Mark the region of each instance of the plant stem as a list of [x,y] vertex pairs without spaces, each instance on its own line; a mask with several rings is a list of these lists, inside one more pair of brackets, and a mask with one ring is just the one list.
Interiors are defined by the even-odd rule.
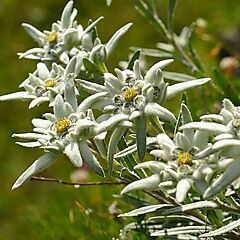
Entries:
[[31,180],[47,182],[53,182],[61,184],[68,185],[76,187],[87,186],[94,186],[111,185],[125,185],[128,183],[125,181],[116,181],[112,182],[108,181],[87,182],[68,182],[63,180],[51,178],[39,177],[34,176],[34,177],[31,178]]

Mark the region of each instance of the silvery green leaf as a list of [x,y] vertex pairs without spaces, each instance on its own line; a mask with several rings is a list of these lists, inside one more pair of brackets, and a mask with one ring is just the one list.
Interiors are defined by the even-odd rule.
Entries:
[[126,33],[132,25],[132,23],[129,23],[127,24],[122,27],[111,37],[109,41],[105,44],[108,56],[112,53],[115,48],[117,44],[117,43],[121,37],[125,34],[126,34]]
[[181,203],[182,202],[184,201],[186,197],[188,192],[190,189],[192,184],[192,180],[187,178],[183,178],[185,179],[181,179],[177,184],[176,189],[176,200]]
[[196,217],[192,216],[176,215],[171,215],[165,216],[167,215],[161,216],[162,215],[158,216],[151,217],[147,220],[154,220],[161,221],[165,222],[166,220],[171,221],[178,222],[180,219],[181,223],[183,221],[187,221],[187,222],[191,221],[196,222],[200,224],[207,224],[203,221],[202,221]]
[[145,214],[154,212],[159,209],[168,207],[172,206],[169,204],[159,204],[155,205],[151,205],[138,208],[133,210],[129,212],[118,215],[118,217],[133,217]]
[[234,137],[234,135],[230,133],[225,133],[218,135],[215,137],[214,138],[214,142],[226,139],[233,139]]
[[174,170],[170,168],[166,167],[165,170],[165,171],[169,176],[175,180],[177,180],[178,181],[180,176],[181,175]]
[[228,131],[227,127],[221,124],[209,122],[191,122],[193,123],[189,123],[180,127],[179,130],[192,129],[206,131],[210,134],[212,134],[216,135],[224,133],[228,133]]
[[104,75],[105,85],[108,84],[110,84],[111,85],[110,90],[112,86],[112,90],[115,90],[112,92],[116,92],[114,91],[118,92],[120,89],[120,92],[123,87],[124,87],[124,83],[113,75],[114,74],[109,73],[105,73]]
[[176,144],[179,148],[184,150],[185,151],[189,151],[192,147],[192,143],[183,133],[179,132],[176,135]]
[[55,155],[51,153],[46,153],[38,159],[25,171],[24,171],[14,184],[11,189],[15,189],[19,187],[29,179],[33,176],[37,174],[45,169],[54,163],[56,159],[56,155]]
[[98,23],[99,22],[105,17],[102,16],[100,17],[89,25],[82,33],[80,37],[81,38],[86,34],[92,30]]
[[65,81],[69,81],[68,80],[67,78],[69,74],[73,74],[75,71],[77,59],[77,56],[73,56],[75,57],[72,57],[70,61],[69,61],[67,65],[64,73],[64,77]]
[[223,124],[227,125],[230,121],[234,119],[234,117],[233,113],[228,110],[227,110],[223,108],[220,113],[223,117]]
[[157,231],[151,234],[150,236],[168,236],[172,236],[182,234],[194,233],[198,233],[202,231],[206,231],[206,229],[210,229],[210,227],[206,226],[186,226],[182,227],[178,227]]
[[[29,55],[42,54],[46,53],[45,52],[45,49],[41,48],[33,48],[31,49],[30,49],[23,53],[20,53],[19,56],[20,59],[25,57]],[[39,59],[39,57],[35,58],[38,59]]]
[[171,156],[167,153],[165,152],[167,151],[161,150],[155,149],[157,150],[153,150],[149,153],[152,155],[156,157],[157,158],[158,158],[168,161]]
[[161,58],[172,58],[175,56],[171,53],[156,49],[142,48],[136,47],[132,47],[129,49],[133,51],[140,50],[142,55],[147,56]]
[[76,81],[81,85],[81,86],[84,90],[91,94],[100,93],[98,92],[103,92],[105,91],[105,87],[99,84],[88,81],[82,80],[80,79]]
[[78,110],[76,111],[80,112],[84,112],[88,110],[91,106],[94,103],[108,94],[107,92],[100,92],[95,94],[94,94],[90,96],[83,100],[79,106],[78,105]]
[[66,102],[69,103],[72,108],[72,110],[73,108],[76,112],[78,107],[77,100],[75,91],[75,87],[73,79],[68,79],[68,80],[65,84],[65,90],[64,97]]
[[29,96],[29,99],[36,97],[32,95],[32,96],[28,94],[30,93],[23,91],[21,92],[17,92],[4,95],[0,96],[0,101],[18,100],[23,100],[28,99]]
[[62,13],[61,20],[61,24],[63,29],[65,29],[69,27],[71,22],[71,17],[73,5],[73,1],[69,1],[66,5]]
[[206,121],[212,121],[220,123],[223,123],[223,117],[220,115],[214,114],[210,114],[208,115],[204,115],[200,117],[201,120]]
[[59,119],[65,117],[67,116],[65,116],[64,105],[64,101],[61,95],[57,95],[55,99],[54,108],[54,113],[57,119]]
[[222,139],[224,140],[220,140],[213,144],[212,149],[215,150],[219,150],[223,148],[228,148],[226,147],[234,146],[239,147],[240,145],[240,140],[234,139]]
[[162,69],[174,61],[173,59],[166,59],[168,60],[164,60],[160,61],[152,66],[147,72],[145,76],[145,81],[151,83],[153,78],[154,78],[156,73],[158,69]]
[[[137,151],[137,146],[138,145],[134,144],[130,146],[117,153],[116,153],[114,157],[117,158],[125,157],[126,156],[136,151]],[[146,144],[149,145],[155,143],[156,143],[156,138],[154,137],[152,138],[148,137],[146,141]]]
[[31,109],[35,107],[40,105],[41,103],[48,102],[49,101],[49,97],[41,96],[43,97],[38,97],[32,100],[29,105],[29,109]]
[[[187,106],[186,106],[183,102],[181,106],[182,116],[182,125],[192,122],[193,122],[193,120],[190,112]],[[191,143],[193,142],[194,134],[194,130],[192,129],[186,129],[188,130],[183,130],[183,133]]]
[[124,188],[121,192],[121,194],[125,194],[129,192],[130,191],[140,190],[144,190],[157,189],[159,184],[161,181],[160,176],[157,174],[155,174],[151,176],[131,183]]
[[207,147],[192,157],[193,160],[197,159],[201,159],[212,154],[216,152],[216,151],[212,149],[212,145],[211,145]]
[[95,135],[97,135],[103,132],[107,131],[112,128],[117,124],[122,121],[124,121],[128,119],[128,116],[124,114],[118,114],[113,116],[107,120],[100,123],[95,126],[94,126],[92,130]]
[[153,116],[157,115],[160,119],[165,120],[172,122],[176,122],[176,119],[174,115],[167,109],[163,107],[156,103],[148,103],[145,108],[145,111],[146,115],[153,115]]
[[32,123],[34,127],[41,128],[45,128],[45,129],[49,128],[52,124],[52,122],[48,120],[38,118],[34,118],[33,120],[32,118]]
[[40,63],[37,64],[37,75],[42,79],[47,79],[49,75],[50,74],[48,69],[46,65],[45,64],[40,62]]
[[191,210],[202,208],[216,208],[219,206],[215,203],[210,201],[199,201],[197,202],[183,205],[173,208],[172,208],[163,212],[164,215],[174,214],[180,212],[185,212]]
[[94,46],[91,51],[89,56],[92,61],[97,64],[102,64],[100,63],[106,62],[107,56],[107,51],[105,45],[101,44],[97,44],[99,45]]
[[173,80],[179,82],[184,82],[194,80],[198,80],[194,77],[186,74],[174,72],[162,71],[162,74],[165,79]]
[[162,50],[169,52],[173,52],[175,49],[173,45],[172,44],[168,44],[161,42],[160,42],[156,44],[156,47]]
[[41,145],[41,143],[39,142],[17,142],[15,143],[21,146],[31,148],[40,147]]
[[171,85],[172,86],[168,86],[167,91],[167,99],[170,99],[181,93],[182,93],[187,90],[195,87],[200,86],[210,81],[212,79],[208,78],[204,78],[202,79],[198,79],[185,82],[183,82]]
[[193,146],[200,148],[198,149],[200,150],[205,149],[207,147],[209,138],[209,133],[205,131],[197,131],[199,130],[195,131],[193,142]]
[[234,105],[229,99],[225,98],[223,100],[223,107],[228,110],[231,111],[236,107]]
[[170,137],[167,137],[169,136],[163,133],[161,133],[157,135],[157,141],[160,147],[164,150],[166,150],[166,152],[170,152],[175,148],[176,148],[175,144],[174,143]]
[[112,173],[113,164],[114,158],[114,154],[116,153],[117,149],[117,145],[119,141],[123,135],[125,131],[125,128],[121,128],[117,127],[119,128],[115,128],[110,138],[108,146],[107,158],[108,164],[108,169],[110,176]]
[[155,174],[159,174],[165,167],[167,165],[161,162],[153,161],[146,161],[148,162],[144,162],[139,164],[134,167],[134,169],[139,169],[148,168]]
[[45,135],[34,133],[24,133],[20,134],[13,134],[12,137],[14,137],[29,140],[27,139],[38,140],[40,138],[45,139],[46,137]]
[[99,162],[98,162],[96,158],[93,154],[87,143],[85,141],[80,141],[79,146],[79,147],[81,154],[82,158],[85,160],[92,170],[93,170],[98,174],[103,177],[105,176],[105,175],[104,171]]
[[147,128],[146,120],[146,116],[143,115],[135,119],[136,132],[136,136],[137,148],[138,154],[140,161],[143,161],[145,155],[146,149],[146,141],[147,133],[146,126]]
[[226,187],[240,176],[240,170],[239,172],[240,166],[240,159],[235,159],[231,165],[224,171],[224,173],[219,176],[209,187],[204,194],[204,198],[210,198],[217,194],[218,193],[224,190]]
[[83,163],[82,157],[80,152],[79,150],[78,143],[74,141],[72,141],[65,147],[64,152],[64,154],[68,157],[73,164],[73,165],[77,167],[81,167]]
[[69,60],[69,57],[67,52],[65,51],[62,53],[61,54],[59,57],[60,61],[65,64],[68,64]]
[[211,231],[207,233],[202,234],[198,237],[202,238],[206,238],[216,236],[221,236],[226,233],[232,231],[234,229],[239,227],[240,225],[240,219],[233,221],[226,225],[213,231]]
[[36,28],[29,24],[25,23],[22,24],[22,25],[24,29],[30,36],[33,40],[39,44],[39,46],[42,46],[43,44],[43,40],[45,36],[43,33]]
[[100,138],[98,137],[99,135],[98,136],[94,138],[94,141],[96,145],[97,149],[101,156],[105,159],[107,159],[107,150],[106,145],[104,141],[104,140],[106,136],[104,132],[105,137],[104,138]]

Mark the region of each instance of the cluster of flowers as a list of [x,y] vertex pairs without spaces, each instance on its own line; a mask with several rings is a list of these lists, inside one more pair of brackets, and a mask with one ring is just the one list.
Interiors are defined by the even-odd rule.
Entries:
[[[180,78],[177,83],[169,85],[163,68],[172,63],[172,59],[163,60],[154,64],[148,71],[143,71],[140,67],[141,60],[132,58],[126,69],[115,69],[115,75],[108,72],[106,65],[107,58],[113,51],[118,41],[130,28],[132,24],[127,24],[117,31],[106,44],[102,44],[97,34],[96,25],[102,18],[89,22],[89,26],[85,29],[76,22],[77,10],[73,8],[73,1],[69,1],[64,9],[60,20],[53,24],[51,31],[40,31],[28,24],[23,24],[24,29],[40,47],[31,49],[19,56],[23,58],[38,60],[36,71],[19,85],[25,90],[19,92],[1,96],[0,101],[13,100],[30,100],[29,108],[35,107],[46,101],[53,111],[43,114],[44,119],[36,118],[32,120],[33,132],[12,135],[23,140],[16,143],[29,148],[37,147],[44,150],[44,154],[33,163],[16,181],[12,188],[19,187],[30,178],[54,163],[60,154],[65,154],[76,167],[81,167],[84,160],[98,175],[105,176],[105,170],[99,161],[106,161],[110,175],[114,169],[114,164],[118,164],[117,173],[121,174],[123,167],[118,160],[137,151],[140,162],[129,173],[139,177],[133,172],[148,167],[154,175],[134,181],[124,188],[122,193],[140,189],[162,189],[172,195],[176,194],[177,201],[183,202],[191,188],[205,197],[210,197],[222,190],[239,177],[240,161],[238,151],[240,143],[240,109],[234,106],[229,100],[224,99],[223,108],[219,115],[203,115],[200,122],[193,122],[190,112],[183,102],[178,119],[164,105],[168,100],[190,89],[210,82],[209,78],[197,79],[190,77]],[[160,127],[161,131],[157,136],[148,137],[147,126],[154,123]],[[118,143],[123,137],[128,146],[124,149],[118,152]],[[174,133],[164,132],[164,126],[176,124]],[[145,155],[148,151],[155,157],[156,161],[143,161]],[[82,92],[89,96],[83,99]]]

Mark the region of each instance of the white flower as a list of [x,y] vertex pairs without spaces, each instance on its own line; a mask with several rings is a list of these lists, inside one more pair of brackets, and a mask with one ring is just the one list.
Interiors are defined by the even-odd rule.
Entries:
[[74,93],[78,94],[78,90],[74,86],[74,81],[80,70],[78,62],[78,56],[73,57],[66,67],[65,69],[59,65],[53,62],[51,70],[49,70],[45,63],[37,63],[37,70],[32,74],[30,74],[28,78],[20,84],[19,88],[20,87],[26,90],[1,96],[0,97],[0,101],[15,100],[31,100],[30,105],[29,103],[29,108],[32,108],[44,102],[50,102],[51,107],[54,103],[55,97],[59,94],[63,95],[65,94],[72,95],[71,90],[69,93],[69,88],[73,88]]
[[[34,126],[33,133],[14,134],[13,136],[26,140],[23,142],[17,142],[17,144],[27,147],[39,147],[45,150],[46,152],[45,156],[51,156],[51,162],[55,161],[58,154],[64,153],[76,167],[81,167],[84,160],[95,172],[104,177],[104,172],[101,166],[89,146],[90,142],[96,140],[100,141],[104,139],[107,131],[115,125],[127,118],[127,116],[120,114],[113,116],[106,120],[99,122],[95,121],[92,111],[88,109],[87,113],[79,112],[74,102],[64,102],[64,101],[61,95],[57,95],[54,105],[54,114],[49,113],[44,114],[45,119],[33,119],[32,123]],[[38,160],[35,162],[22,174],[14,185],[13,188],[19,187],[21,185],[32,176],[42,170],[49,166],[49,161],[46,161],[46,166],[44,161]],[[40,168],[36,167],[36,163],[40,162]],[[36,168],[33,170],[33,165]]]
[[160,117],[160,119],[170,121],[176,121],[174,115],[168,110],[162,106],[166,101],[187,90],[206,83],[211,80],[209,78],[193,80],[175,84],[169,86],[169,84],[164,82],[161,69],[169,64],[174,60],[171,59],[158,62],[149,69],[143,78],[139,65],[139,60],[136,60],[134,64],[133,71],[128,69],[122,71],[118,69],[115,70],[117,77],[110,73],[104,73],[104,79],[105,81],[104,86],[83,80],[78,81],[85,90],[91,93],[96,93],[104,91],[108,94],[95,104],[92,105],[93,108],[109,110],[130,115],[130,119],[134,119],[142,115],[156,115]]
[[205,157],[213,153],[218,155],[220,160],[219,165],[223,165],[223,167],[219,167],[218,176],[209,187],[205,192],[204,197],[211,197],[223,190],[230,184],[234,181],[240,177],[240,171],[239,173],[240,163],[239,151],[240,141],[240,107],[236,107],[232,104],[230,100],[224,98],[223,103],[223,107],[219,115],[213,114],[205,115],[201,117],[202,121],[189,123],[179,128],[183,130],[195,129],[203,131],[214,136],[214,142],[212,146],[207,151],[203,151],[198,154]]
[[[181,202],[185,200],[188,192],[192,187],[200,192],[202,195],[210,183],[217,165],[215,164],[217,156],[213,155],[199,159],[198,154],[200,151],[208,149],[212,145],[208,143],[208,136],[205,132],[190,130],[185,130],[182,132],[177,132],[174,137],[173,140],[165,134],[159,134],[156,138],[156,142],[160,148],[153,150],[149,153],[155,156],[158,161],[150,161],[139,164],[134,168],[137,169],[148,168],[155,174],[151,176],[131,183],[121,192],[126,193],[129,191],[141,189],[157,189],[159,188],[167,190],[170,194],[175,193],[177,201]],[[182,104],[182,123],[193,122],[189,111],[186,106],[187,105]]]
[[130,28],[131,24],[126,25],[117,31],[107,43],[103,45],[98,37],[96,32],[95,27],[99,21],[103,20],[103,17],[98,18],[95,22],[90,21],[89,26],[85,29],[83,29],[82,25],[78,24],[75,19],[77,15],[77,10],[73,8],[73,1],[69,1],[65,7],[62,13],[61,20],[58,21],[52,24],[52,27],[50,31],[40,31],[31,25],[24,23],[23,26],[27,33],[38,43],[39,47],[28,50],[24,53],[20,54],[21,59],[22,58],[34,59],[38,60],[54,62],[59,61],[64,64],[68,63],[72,57],[78,54],[83,58],[86,57],[95,63],[97,63],[100,61],[105,62],[108,55],[112,52],[116,45],[120,37],[125,34],[128,30]]

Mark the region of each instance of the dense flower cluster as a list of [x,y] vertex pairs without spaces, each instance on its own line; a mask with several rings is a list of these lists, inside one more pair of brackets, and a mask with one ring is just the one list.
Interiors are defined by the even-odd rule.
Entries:
[[[39,46],[20,54],[20,58],[34,59],[38,61],[35,72],[29,74],[28,78],[20,84],[21,91],[0,96],[0,101],[15,100],[23,100],[30,101],[29,108],[34,108],[43,103],[47,103],[52,112],[43,113],[43,118],[32,118],[33,132],[29,133],[17,133],[12,136],[19,139],[16,143],[22,146],[30,148],[41,148],[44,152],[17,180],[13,185],[13,189],[20,186],[32,177],[53,164],[61,154],[66,155],[74,166],[80,168],[85,161],[91,169],[103,178],[108,173],[126,182],[127,186],[122,190],[121,195],[136,190],[155,191],[159,190],[177,204],[188,201],[189,197],[193,202],[190,209],[196,209],[195,199],[211,198],[220,193],[228,195],[230,185],[239,189],[240,181],[240,156],[239,152],[240,140],[240,107],[236,106],[228,99],[223,99],[223,107],[219,114],[202,115],[200,122],[194,122],[186,102],[182,100],[178,118],[166,105],[172,98],[180,95],[188,90],[208,83],[210,78],[197,79],[186,74],[167,72],[163,69],[174,61],[170,58],[157,62],[147,70],[142,68],[145,64],[138,51],[130,59],[125,68],[115,68],[114,74],[107,70],[107,58],[113,51],[121,37],[128,31],[132,24],[127,24],[118,30],[107,43],[102,44],[97,32],[96,27],[102,17],[94,21],[89,21],[89,25],[84,29],[82,25],[77,23],[77,10],[73,8],[73,1],[69,1],[65,7],[60,20],[52,24],[51,30],[42,32],[28,24],[22,24],[26,31]],[[161,208],[169,207],[169,204],[148,205],[121,216],[136,216],[155,211]],[[176,38],[176,45],[180,44],[180,48],[185,48],[188,43],[184,39],[184,31]],[[212,229],[204,226],[188,226],[183,228],[193,232]],[[197,206],[210,207],[217,207],[216,203],[204,201]],[[164,236],[165,230],[153,232],[152,236]],[[196,221],[196,214],[190,219],[204,225],[201,219]],[[137,224],[129,224],[125,229],[134,229]],[[196,66],[191,62],[190,66],[193,71]],[[165,225],[156,225],[162,230]],[[151,220],[145,225],[150,228]],[[175,233],[171,235],[178,235],[181,229]],[[181,239],[197,239],[195,238],[177,238]],[[165,48],[170,46],[165,44]]]

